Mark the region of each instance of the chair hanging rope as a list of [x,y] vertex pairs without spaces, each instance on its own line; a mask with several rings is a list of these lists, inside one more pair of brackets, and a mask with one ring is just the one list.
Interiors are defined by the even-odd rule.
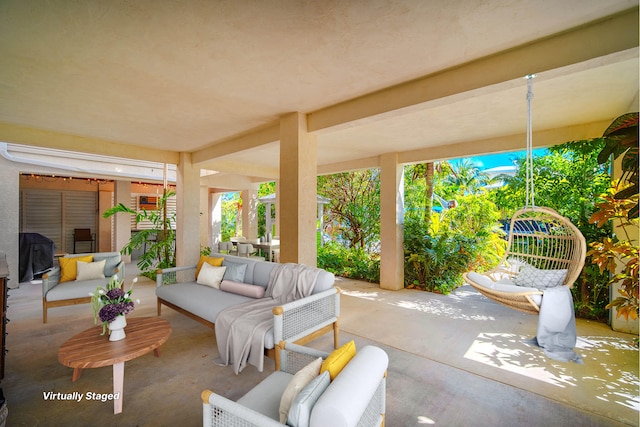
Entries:
[[528,89],[526,98],[527,100],[527,123],[526,146],[526,158],[525,162],[526,174],[526,194],[525,207],[535,207],[534,181],[533,174],[533,157],[532,150],[533,152],[532,137],[532,107],[533,93],[532,89],[533,83],[533,78],[535,78],[535,74],[526,75]]

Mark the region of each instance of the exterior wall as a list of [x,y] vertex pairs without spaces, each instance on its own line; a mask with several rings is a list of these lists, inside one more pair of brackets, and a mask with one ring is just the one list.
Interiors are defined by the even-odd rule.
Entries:
[[19,169],[17,165],[7,160],[0,156],[0,180],[2,181],[0,203],[0,251],[6,253],[7,260],[9,271],[9,287],[17,287],[19,280],[19,266],[18,262],[19,246],[19,237],[18,233],[19,225]]

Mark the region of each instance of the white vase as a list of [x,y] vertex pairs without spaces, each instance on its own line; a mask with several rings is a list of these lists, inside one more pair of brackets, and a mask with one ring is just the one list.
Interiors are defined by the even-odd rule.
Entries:
[[108,324],[109,332],[109,341],[118,341],[124,339],[126,336],[124,329],[127,324],[125,315],[118,315],[113,321]]

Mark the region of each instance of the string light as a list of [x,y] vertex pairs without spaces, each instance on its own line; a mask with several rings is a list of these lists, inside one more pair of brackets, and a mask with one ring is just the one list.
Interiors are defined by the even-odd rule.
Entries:
[[[21,179],[28,181],[31,180],[35,182],[52,182],[61,181],[66,183],[69,182],[84,182],[88,185],[93,185],[97,186],[112,183],[114,182],[114,180],[95,178],[82,178],[70,176],[58,176],[53,174],[20,173]],[[136,183],[144,188],[163,188],[163,184],[139,181]],[[168,189],[175,190],[175,185],[169,185]]]

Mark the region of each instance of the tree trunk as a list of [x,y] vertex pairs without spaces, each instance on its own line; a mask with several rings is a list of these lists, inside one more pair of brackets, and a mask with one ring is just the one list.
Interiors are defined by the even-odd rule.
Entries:
[[426,189],[425,192],[425,202],[424,221],[427,232],[429,231],[431,224],[431,219],[433,208],[434,182],[434,162],[430,162],[426,164],[424,179],[425,178]]

